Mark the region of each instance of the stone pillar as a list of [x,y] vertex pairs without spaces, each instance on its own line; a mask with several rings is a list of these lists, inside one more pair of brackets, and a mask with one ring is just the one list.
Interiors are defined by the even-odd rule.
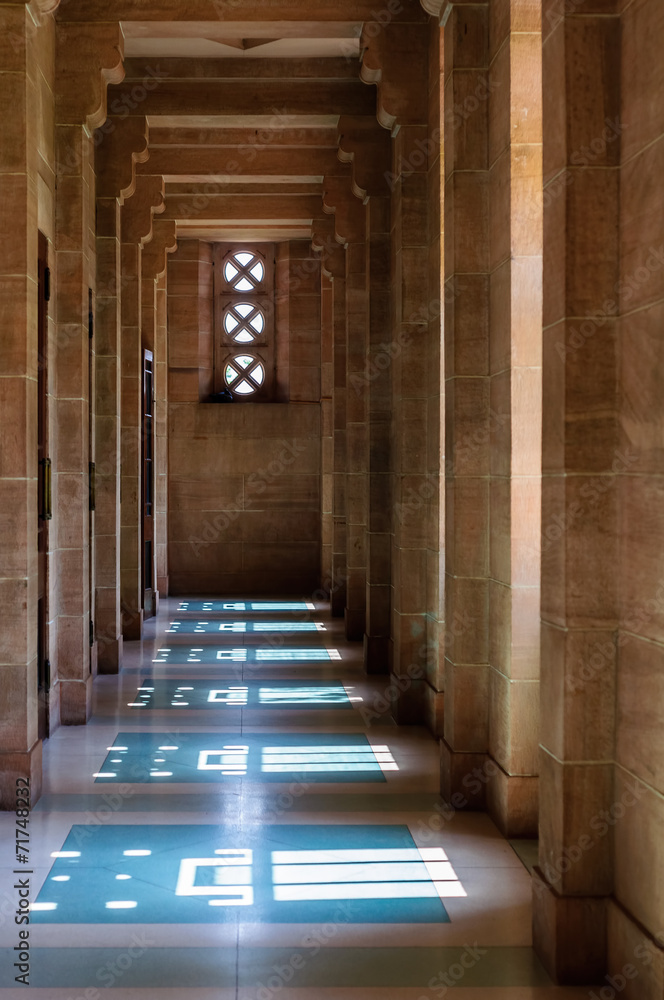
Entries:
[[[363,485],[365,536],[365,669],[372,673],[389,673],[389,645],[392,601],[391,582],[391,540],[392,522],[390,442],[392,362],[399,348],[390,338],[390,200],[389,173],[391,166],[391,139],[388,131],[366,117],[341,116],[338,125],[340,159],[351,164],[353,192],[365,206],[365,228],[363,244],[365,254],[363,286],[366,290],[366,314],[363,343],[363,358],[356,352],[355,363],[349,371],[349,393],[365,397],[362,407],[355,406],[364,422],[367,440],[364,448],[365,478]],[[349,210],[356,213],[359,209],[356,202]]]
[[141,523],[142,515],[141,491],[142,473],[141,465],[142,389],[142,247],[151,238],[153,213],[164,209],[164,184],[162,176],[142,175],[137,178],[135,192],[124,204],[121,211],[122,244],[121,249],[122,287],[121,320],[122,324],[121,453],[122,475],[121,524],[121,604],[124,639],[142,638],[143,607]]
[[487,804],[500,829],[508,836],[536,836],[538,819],[539,661],[541,474],[541,378],[542,274],[541,26],[540,10],[503,0],[492,6],[490,67],[487,85],[471,95],[478,101],[487,101],[490,121],[488,153],[490,197],[489,414],[490,470],[489,693],[489,749],[493,764],[487,785]]
[[[429,266],[428,227],[428,24],[423,11],[413,8],[411,22],[379,28],[375,24],[365,25],[362,79],[377,83],[377,120],[395,132],[392,167],[388,175],[392,198],[391,226],[392,266],[392,345],[398,346],[392,366],[392,415],[393,523],[392,572],[393,590],[391,667],[394,679],[391,689],[394,716],[400,724],[424,723],[429,699],[427,677],[428,663],[436,658],[427,645],[427,532],[419,501],[426,488],[428,452],[429,332],[426,308]],[[405,64],[410,68],[407,75],[402,71]]]
[[120,606],[120,520],[121,336],[121,205],[135,190],[135,164],[148,158],[148,129],[145,117],[118,118],[111,116],[95,134],[95,145],[97,229],[96,238],[97,272],[95,341],[96,377],[96,412],[95,416],[96,466],[95,556],[96,561],[95,619],[98,654],[98,672],[117,673],[122,659],[122,624]]
[[0,686],[4,694],[0,702],[0,810],[15,810],[17,778],[30,779],[32,800],[36,802],[41,792],[42,743],[38,736],[37,713],[37,462],[37,314],[38,310],[36,150],[31,147],[36,130],[37,94],[30,40],[33,24],[24,4],[0,6],[0,37],[3,41],[0,68],[0,101],[11,117],[11,128],[0,146],[0,200],[4,203],[0,236],[0,311],[4,320],[0,340],[0,420],[4,432],[0,441],[0,561],[3,567],[0,585],[3,619],[0,634]]
[[156,515],[155,519],[157,575],[157,587],[161,598],[169,595],[168,532],[168,338],[167,315],[167,270],[157,280],[156,303],[156,349],[155,384],[156,394],[155,417],[155,432],[156,436],[155,453],[156,462],[155,495]]
[[54,357],[56,387],[53,491],[55,536],[54,560],[58,581],[58,666],[61,720],[65,724],[82,724],[89,719],[92,681],[97,662],[90,603],[94,587],[94,557],[90,544],[94,529],[94,515],[90,509],[90,463],[94,458],[94,342],[90,335],[94,317],[95,259],[95,178],[92,130],[106,119],[106,84],[123,79],[122,57],[123,39],[119,24],[56,23],[56,117],[55,140],[57,190],[55,239],[56,261],[55,303],[57,348]]
[[489,747],[488,587],[489,566],[489,413],[490,403],[488,322],[489,312],[489,187],[487,143],[488,101],[474,98],[488,80],[488,3],[469,6],[455,3],[444,28],[444,233],[445,425],[445,488],[446,614],[444,736],[441,746],[441,788],[444,798],[455,806],[484,807],[486,782],[473,778],[472,770],[486,766]]
[[333,551],[332,555],[333,577],[331,592],[331,608],[333,616],[342,617],[346,606],[347,563],[346,548],[346,395],[346,307],[345,252],[339,248],[328,256],[326,266],[332,275],[334,338],[334,482],[333,509]]
[[391,208],[389,196],[369,196],[367,208],[367,240],[366,244],[369,297],[369,339],[366,371],[367,377],[369,440],[368,456],[369,468],[367,538],[366,616],[365,643],[365,669],[370,673],[389,673],[392,594],[391,580],[392,506],[391,426],[392,412],[392,366],[395,349],[390,340],[390,240]]
[[[661,752],[664,667],[664,583],[661,560],[664,518],[662,467],[662,429],[664,425],[662,307],[664,296],[664,240],[660,184],[664,126],[661,81],[661,52],[664,45],[663,9],[644,2],[623,7],[620,28],[620,67],[615,58],[616,22],[608,24],[612,81],[621,80],[620,117],[614,117],[613,106],[594,116],[592,143],[582,140],[580,160],[606,166],[620,162],[619,284],[602,307],[606,313],[620,296],[616,351],[618,439],[614,456],[605,452],[604,469],[617,472],[615,477],[603,478],[602,485],[615,481],[618,507],[618,566],[616,574],[620,593],[620,620],[616,643],[614,816],[614,899],[608,903],[607,919],[608,972],[620,985],[625,967],[635,965],[639,975],[626,981],[623,995],[630,1000],[657,1000],[664,982],[664,902],[661,891],[661,832],[664,827],[664,777]],[[611,646],[598,635],[583,663],[583,704],[589,708],[602,698],[607,726],[613,703]],[[611,356],[612,326],[597,315],[591,325],[575,323],[574,345],[584,338],[578,356],[592,358],[597,390],[608,383],[598,377]],[[604,249],[602,270],[613,261],[614,217],[596,212],[597,250]],[[603,204],[615,171],[610,169],[597,186],[597,202]],[[602,394],[586,401],[603,408]],[[589,487],[583,495],[586,501],[599,495]],[[592,18],[593,33],[602,26]]]
[[[638,507],[618,528],[617,476],[626,469],[619,456],[617,419],[618,311],[626,289],[621,283],[619,248],[620,130],[608,126],[621,122],[620,81],[626,79],[620,64],[621,24],[608,7],[586,2],[568,16],[564,10],[548,12],[543,21],[543,163],[544,187],[543,378],[542,585],[540,811],[539,867],[534,884],[534,944],[550,974],[560,982],[600,982],[606,968],[607,898],[613,890],[614,824],[598,835],[598,817],[614,806],[616,671],[616,632],[619,622],[619,535],[643,519]],[[632,841],[628,864],[638,866],[640,850]],[[645,983],[637,982],[633,996],[646,996]],[[648,884],[657,880],[646,866]],[[637,179],[631,185],[635,193],[642,186]],[[649,521],[646,546],[652,547]],[[623,676],[622,684],[641,685]]]
[[154,389],[153,412],[153,562],[152,570],[153,598],[152,608],[144,608],[144,617],[150,617],[157,613],[159,600],[159,568],[163,579],[166,568],[167,534],[167,410],[167,340],[165,302],[166,285],[162,283],[160,299],[160,279],[165,278],[167,267],[167,255],[175,251],[177,246],[175,221],[155,218],[152,227],[152,237],[143,249],[141,257],[141,335],[142,347],[153,352],[153,381]]
[[367,353],[368,309],[366,242],[366,209],[355,200],[348,188],[342,212],[338,207],[335,218],[336,229],[346,238],[346,279],[345,284],[346,318],[346,569],[347,578],[344,614],[346,637],[351,640],[362,641],[365,631],[366,603],[366,552],[368,464],[367,413],[368,396],[364,380]]
[[444,724],[445,651],[446,647],[445,588],[445,362],[444,354],[443,197],[444,164],[443,145],[443,33],[437,17],[429,21],[428,40],[428,136],[426,145],[428,204],[428,295],[423,317],[427,325],[428,357],[427,402],[427,465],[426,481],[422,490],[422,514],[426,519],[427,573],[427,641],[430,653],[427,658],[426,723],[433,736],[443,737]]
[[329,595],[331,588],[333,575],[332,560],[333,538],[334,443],[334,292],[332,279],[329,273],[322,269],[321,274],[321,470],[321,589]]

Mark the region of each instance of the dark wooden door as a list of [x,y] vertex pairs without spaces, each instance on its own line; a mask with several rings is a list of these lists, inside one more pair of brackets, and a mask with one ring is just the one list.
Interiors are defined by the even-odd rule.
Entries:
[[38,241],[38,448],[38,511],[37,534],[38,570],[37,608],[38,650],[38,737],[45,740],[49,733],[49,708],[50,664],[48,654],[47,629],[47,574],[48,528],[51,515],[50,482],[51,472],[48,454],[48,302],[50,295],[50,274],[48,266],[48,241],[40,231]]
[[155,614],[154,548],[154,385],[153,352],[144,349],[143,356],[142,429],[142,500],[143,514],[142,518],[143,586],[143,606],[145,619]]

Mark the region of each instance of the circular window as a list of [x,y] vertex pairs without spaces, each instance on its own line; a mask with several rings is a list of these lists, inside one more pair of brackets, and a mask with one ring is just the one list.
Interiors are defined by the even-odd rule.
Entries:
[[224,266],[224,278],[234,291],[243,292],[257,291],[265,276],[264,264],[258,255],[247,251],[233,253],[231,258],[227,260]]
[[250,343],[263,333],[265,325],[264,314],[260,308],[250,303],[239,303],[228,308],[224,318],[224,332],[237,343]]
[[238,355],[228,359],[224,372],[225,383],[233,393],[245,396],[251,395],[263,385],[265,378],[265,370],[263,364],[255,357],[248,355]]

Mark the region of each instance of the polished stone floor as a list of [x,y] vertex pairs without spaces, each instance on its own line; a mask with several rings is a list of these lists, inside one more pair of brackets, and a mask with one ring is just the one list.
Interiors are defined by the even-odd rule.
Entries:
[[59,729],[44,747],[45,791],[30,817],[29,863],[31,904],[29,986],[15,983],[18,936],[14,816],[1,815],[0,997],[40,997],[56,1000],[181,1000],[555,1000],[583,1000],[590,990],[553,987],[531,948],[530,865],[534,844],[505,841],[486,815],[447,811],[438,798],[438,745],[423,728],[394,726],[383,694],[387,680],[363,674],[360,645],[344,641],[342,622],[330,618],[328,606],[308,600],[251,600],[239,596],[211,601],[162,600],[159,616],[146,624],[144,641],[125,644],[125,666],[120,676],[96,678],[93,718],[87,727]]

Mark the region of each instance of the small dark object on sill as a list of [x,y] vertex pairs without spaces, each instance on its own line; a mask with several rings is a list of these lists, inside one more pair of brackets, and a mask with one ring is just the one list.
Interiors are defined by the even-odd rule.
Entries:
[[230,391],[226,390],[221,391],[213,394],[209,397],[209,401],[213,403],[230,403],[234,402],[234,398]]

